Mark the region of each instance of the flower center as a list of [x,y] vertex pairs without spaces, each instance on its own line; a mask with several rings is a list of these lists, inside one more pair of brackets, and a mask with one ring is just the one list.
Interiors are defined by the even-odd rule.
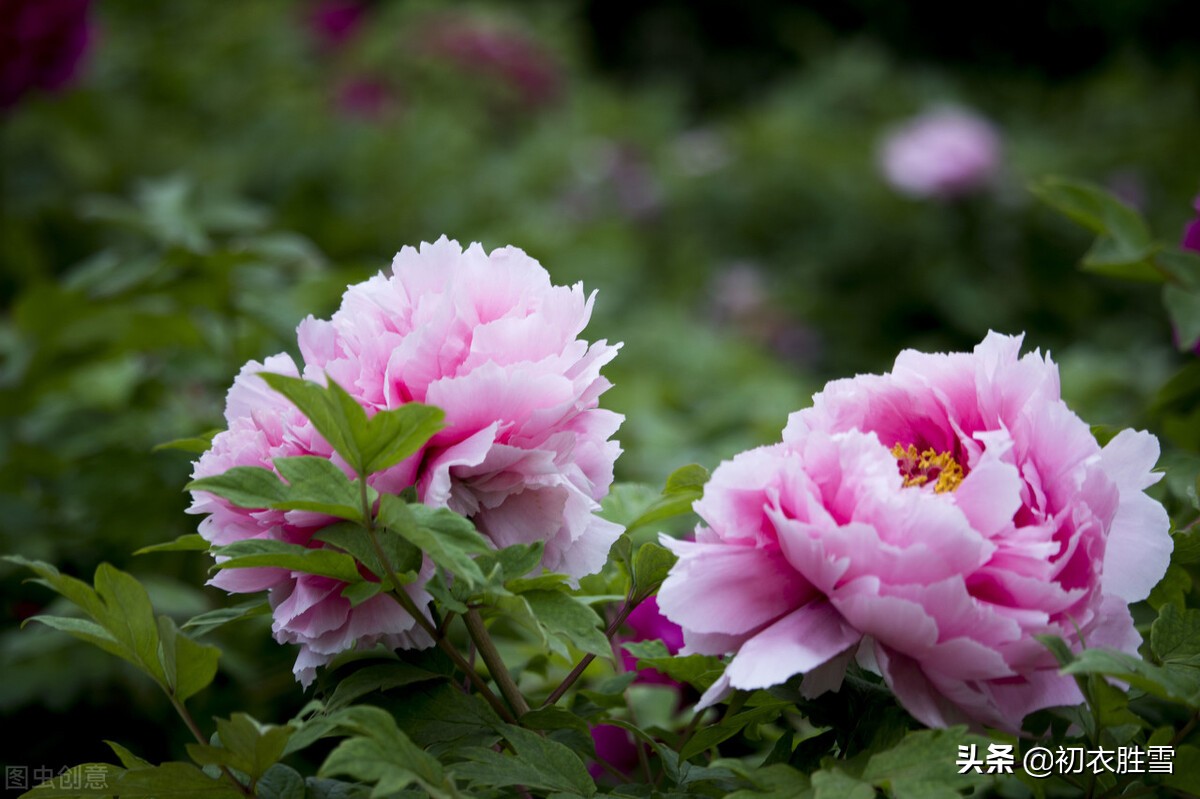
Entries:
[[916,446],[911,444],[906,448],[897,442],[890,452],[897,459],[899,472],[904,479],[904,487],[924,486],[931,483],[936,493],[952,492],[958,488],[964,477],[963,469],[949,452],[936,453],[931,447],[919,453]]

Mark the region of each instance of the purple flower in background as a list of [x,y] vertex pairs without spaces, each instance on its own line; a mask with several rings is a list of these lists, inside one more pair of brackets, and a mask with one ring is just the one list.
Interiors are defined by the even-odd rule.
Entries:
[[34,89],[53,91],[63,88],[75,77],[89,43],[92,29],[88,16],[90,0],[0,0],[0,108],[12,108],[24,94]]
[[1001,157],[1001,143],[998,133],[988,121],[969,112],[951,108],[941,108],[926,112],[893,129],[886,135],[879,152],[880,166],[887,181],[899,192],[914,197],[954,198],[973,192],[990,182],[999,168]]
[[395,99],[386,84],[381,81],[368,77],[354,77],[345,81],[338,86],[336,93],[336,106],[341,113],[348,116],[376,122],[395,106]]
[[347,44],[357,33],[362,23],[365,7],[359,0],[319,0],[311,5],[308,15],[308,22],[310,29],[324,49],[335,50]]
[[1200,252],[1200,195],[1194,201],[1193,206],[1198,215],[1185,228],[1184,235],[1180,245],[1183,249]]
[[[630,732],[621,727],[605,724],[591,726],[591,733],[598,757],[622,774],[631,774],[638,765],[638,750]],[[587,767],[593,779],[598,779],[606,773],[604,768],[594,762]]]

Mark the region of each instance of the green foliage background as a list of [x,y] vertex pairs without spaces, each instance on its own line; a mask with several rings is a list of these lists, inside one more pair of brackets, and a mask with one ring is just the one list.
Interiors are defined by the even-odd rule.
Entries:
[[[306,314],[329,315],[345,286],[384,268],[398,247],[440,237],[522,247],[547,267],[555,281],[600,290],[588,336],[624,342],[604,403],[626,414],[617,479],[659,486],[675,467],[693,461],[712,469],[724,456],[777,438],[787,417],[829,378],[886,369],[900,348],[969,349],[990,329],[1027,333],[1026,346],[1051,350],[1062,368],[1065,396],[1082,417],[1095,425],[1148,427],[1163,438],[1168,478],[1159,492],[1180,528],[1195,520],[1200,459],[1200,373],[1193,355],[1176,352],[1158,288],[1077,269],[1090,238],[1036,199],[1027,186],[1050,172],[1132,191],[1157,237],[1174,243],[1200,187],[1200,58],[1156,58],[1134,40],[1064,77],[1051,70],[970,68],[940,52],[905,52],[871,29],[854,36],[801,13],[771,43],[772,67],[715,82],[708,63],[639,61],[653,46],[603,47],[592,6],[575,3],[374,3],[356,39],[337,49],[320,46],[301,3],[104,0],[93,8],[99,34],[79,84],[61,95],[32,95],[4,117],[0,279],[0,547],[87,579],[103,560],[138,574],[158,611],[179,621],[232,602],[204,584],[207,559],[188,552],[129,553],[194,531],[196,519],[184,514],[189,455],[155,445],[220,427],[224,393],[241,364],[294,346],[294,327]],[[21,584],[22,569],[0,569],[5,621],[0,636],[0,713],[25,735],[10,764],[61,766],[110,757],[101,739],[115,739],[153,762],[182,757],[186,738],[169,703],[122,662],[52,630],[16,627],[22,618],[62,609],[50,590]],[[874,153],[887,127],[938,102],[964,104],[994,119],[1004,138],[1004,169],[995,187],[960,202],[915,201],[898,195],[879,178]],[[307,701],[289,673],[292,653],[273,643],[261,618],[212,633],[224,652],[215,688],[196,696],[194,713],[205,719],[244,710],[259,719],[283,721]],[[467,68],[422,46],[422,33],[444,18],[496,27],[543,54],[561,88],[552,98],[532,102],[498,72]],[[1178,562],[1140,617],[1147,629],[1162,607],[1197,608],[1195,558]],[[339,93],[365,80],[386,98],[371,114],[345,110]],[[717,48],[711,62],[736,65],[744,52]],[[1160,721],[1184,726],[1177,709],[1165,708]]]

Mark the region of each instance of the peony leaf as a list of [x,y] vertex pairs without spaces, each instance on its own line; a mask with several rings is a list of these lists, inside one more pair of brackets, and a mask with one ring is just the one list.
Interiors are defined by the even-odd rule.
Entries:
[[590,797],[596,793],[595,785],[578,755],[562,744],[517,726],[504,724],[499,729],[513,747],[516,757],[503,755],[490,749],[468,748],[460,752],[472,762],[454,765],[454,776],[469,780],[475,785],[502,787],[517,785],[572,796]]
[[173,620],[166,616],[158,616],[159,633],[162,641],[160,655],[167,682],[173,696],[180,701],[185,701],[210,684],[216,675],[220,651],[215,647],[200,644],[179,633]]
[[219,745],[207,745],[189,744],[187,748],[190,755],[197,764],[226,766],[245,774],[256,780],[264,774],[282,757],[289,739],[295,730],[290,726],[262,725],[247,714],[235,712],[230,719],[217,719]]
[[[361,492],[357,481],[352,481],[329,459],[317,456],[278,457],[272,461],[279,473],[288,483],[284,501],[271,507],[286,510],[305,510],[328,514],[354,521],[363,521]],[[374,501],[374,489],[367,489],[368,502]]]
[[172,541],[144,547],[134,551],[133,555],[140,555],[159,552],[182,551],[204,551],[208,550],[210,543],[197,533],[181,535]]
[[215,569],[262,567],[272,567],[329,577],[349,583],[363,581],[353,557],[330,549],[316,549],[274,540],[250,539],[215,548],[214,555],[228,559],[214,565]]
[[183,624],[181,629],[188,632],[197,637],[202,636],[223,625],[235,621],[250,617],[270,614],[270,606],[266,600],[256,599],[244,602],[232,607],[220,608],[197,615]]
[[1177,347],[1181,352],[1191,352],[1200,341],[1200,289],[1194,288],[1188,289],[1169,284],[1163,291],[1163,301],[1178,338]]
[[777,718],[785,707],[789,707],[790,703],[781,701],[746,710],[723,718],[720,722],[700,729],[687,742],[679,752],[680,759],[686,760],[715,746],[739,733],[749,725],[767,722]]
[[360,475],[364,474],[364,461],[354,433],[356,427],[366,431],[366,412],[351,398],[346,402],[341,398],[350,396],[342,389],[333,390],[314,382],[295,377],[260,371],[259,376],[273,389],[286,397],[303,413],[334,450],[341,455],[354,471]]
[[384,470],[401,462],[421,449],[431,437],[443,428],[444,413],[438,408],[418,403],[409,403],[397,408],[379,412],[369,419],[363,439],[358,442],[365,461],[365,472],[370,474]]
[[219,428],[214,428],[194,437],[180,438],[158,444],[152,448],[152,452],[156,452],[168,450],[177,450],[197,454],[203,453],[211,447],[213,438],[223,430]]
[[419,682],[445,679],[445,676],[402,662],[394,662],[369,666],[362,668],[340,681],[326,705],[327,711],[332,712],[350,704],[361,696],[377,691],[384,691]]
[[416,782],[434,798],[459,796],[452,780],[447,779],[441,764],[436,758],[421,749],[397,727],[395,719],[382,709],[366,706],[358,706],[345,710],[340,725],[358,734],[342,742],[327,758],[319,770],[321,775],[343,775],[376,785],[374,794],[383,795],[399,791]]
[[664,643],[660,639],[623,643],[623,648],[638,659],[637,669],[651,668],[678,682],[685,682],[702,691],[707,690],[723,672],[725,667],[719,658],[707,655],[695,654],[683,656],[671,656]]
[[693,503],[703,496],[703,488],[709,477],[708,471],[697,464],[690,464],[674,471],[668,478],[661,497],[650,505],[645,511],[628,525],[627,530],[632,531],[638,528],[660,522],[670,518],[691,512]]
[[307,799],[305,779],[295,769],[281,763],[276,763],[267,770],[258,781],[256,785],[256,796],[260,799]]
[[648,542],[640,547],[632,558],[633,596],[637,602],[656,592],[678,558],[671,551],[654,542]]
[[611,649],[608,640],[600,629],[601,619],[591,608],[563,591],[531,590],[519,595],[528,605],[537,624],[548,634],[562,637],[581,650],[599,655],[611,655]]
[[[344,522],[321,529],[314,535],[315,539],[331,544],[351,555],[385,583],[388,579],[387,570],[380,560],[367,530],[358,524]],[[422,564],[422,553],[412,544],[387,528],[376,531],[376,537],[391,569],[403,585],[415,580]]]
[[420,504],[409,505],[397,496],[386,494],[380,497],[378,516],[380,521],[392,531],[411,543],[432,559],[434,563],[467,582],[469,586],[480,586],[485,582],[483,573],[471,556],[490,551],[492,547],[469,520],[445,508],[433,508]]

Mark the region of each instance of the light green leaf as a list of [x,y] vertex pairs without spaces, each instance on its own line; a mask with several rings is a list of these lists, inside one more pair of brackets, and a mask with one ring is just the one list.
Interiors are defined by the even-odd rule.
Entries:
[[127,769],[132,769],[153,767],[151,763],[140,757],[135,755],[123,746],[115,742],[106,740],[105,742],[113,751],[117,756],[123,766]]
[[[341,590],[341,596],[349,601],[352,608],[356,607],[382,593],[386,593],[387,587],[384,582],[375,582],[366,581],[357,583],[348,584]],[[404,578],[400,578],[402,583]]]
[[39,615],[28,618],[21,625],[36,622],[63,632],[98,647],[104,651],[137,665],[135,655],[124,645],[116,640],[107,630],[91,620],[69,617]]
[[161,658],[168,685],[175,697],[180,701],[185,701],[210,684],[216,675],[220,650],[215,647],[200,644],[179,633],[173,620],[166,616],[160,616],[158,620],[160,637],[162,642]]
[[911,733],[890,749],[872,755],[860,777],[880,787],[890,786],[897,799],[916,799],[920,797],[958,796],[958,790],[973,786],[981,786],[993,781],[994,777],[969,770],[961,775],[955,762],[959,746],[974,744],[979,752],[987,754],[990,741],[982,736],[968,734],[965,726],[939,730],[924,730]]
[[365,432],[366,424],[366,413],[351,397],[348,403],[342,399],[348,396],[344,390],[333,391],[317,383],[294,377],[260,371],[259,376],[273,389],[288,398],[312,423],[317,430],[325,439],[346,461],[357,474],[363,475],[365,463],[357,443],[355,433],[356,429]]
[[135,655],[135,662],[161,684],[167,683],[158,655],[160,642],[157,623],[148,594],[145,589],[134,577],[103,562],[96,570],[94,581],[96,592],[104,604],[104,615],[97,620]]
[[153,447],[152,451],[156,452],[168,450],[178,450],[198,454],[204,453],[211,447],[213,438],[223,430],[219,428],[214,428],[194,437],[181,438],[161,443]]
[[368,422],[364,440],[359,442],[366,464],[365,471],[369,474],[385,470],[414,454],[434,435],[443,427],[444,412],[437,408],[419,403],[409,403],[397,408],[378,412]]
[[221,497],[240,507],[256,509],[271,508],[287,499],[287,487],[273,471],[262,467],[238,466],[219,474],[193,480],[184,487],[188,491],[205,491]]
[[641,515],[628,525],[627,531],[631,532],[638,528],[660,522],[670,518],[691,512],[693,503],[702,497],[703,488],[709,477],[707,470],[695,463],[677,469],[669,476],[660,498],[650,505]]
[[329,549],[311,548],[274,540],[248,539],[215,549],[214,554],[229,559],[214,565],[216,569],[260,567],[272,567],[329,577],[346,582],[357,582],[363,579],[352,556]]
[[814,773],[811,778],[811,784],[815,790],[814,795],[815,799],[874,799],[876,793],[872,785],[849,775],[837,768],[827,768]]
[[635,600],[640,601],[654,593],[665,579],[677,559],[673,552],[654,542],[648,542],[640,547],[632,557],[632,575]]
[[[275,458],[273,462],[280,475],[288,482],[285,501],[272,506],[284,510],[306,510],[324,513],[359,522],[363,521],[361,496],[357,481],[352,481],[329,459],[316,456],[299,456],[297,457]],[[373,501],[374,491],[368,490],[368,502]]]
[[172,541],[144,547],[134,551],[133,555],[140,555],[159,552],[184,551],[206,551],[211,544],[197,533],[181,535]]
[[684,682],[703,691],[708,689],[724,671],[725,666],[720,659],[712,656],[696,654],[684,656],[671,656],[663,641],[655,639],[621,644],[623,648],[638,659],[637,669],[651,668],[678,682]]

